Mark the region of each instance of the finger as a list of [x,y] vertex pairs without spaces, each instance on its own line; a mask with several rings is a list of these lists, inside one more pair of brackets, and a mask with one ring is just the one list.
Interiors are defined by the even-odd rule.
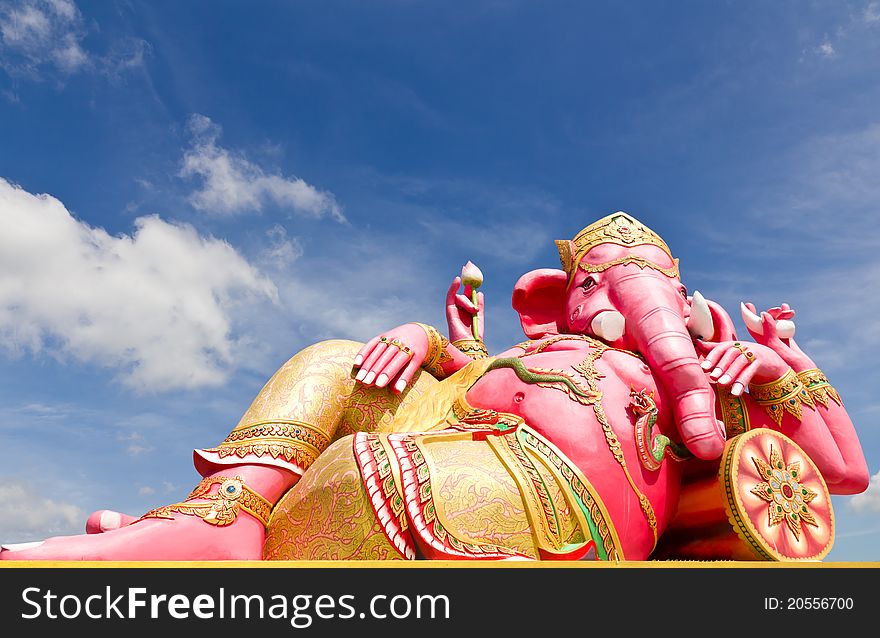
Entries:
[[478,307],[474,305],[472,301],[463,295],[457,294],[455,300],[457,306],[462,309],[472,314],[478,313]]
[[380,341],[367,358],[355,378],[358,381],[366,382],[366,377],[370,376],[372,367],[388,347],[386,343]]
[[747,366],[751,363],[751,359],[748,358],[742,353],[737,350],[738,355],[725,367],[722,375],[717,378],[717,383],[722,386],[729,386]]
[[376,378],[375,386],[382,388],[386,386],[390,380],[394,378],[404,367],[409,362],[412,357],[410,354],[401,350],[383,367]]
[[704,371],[708,371],[712,370],[716,367],[718,362],[729,347],[729,343],[714,344],[710,346],[704,342],[703,345],[704,348],[711,348],[705,356],[704,361],[700,364]]
[[409,383],[416,372],[419,368],[421,362],[418,357],[413,357],[399,376],[398,380],[394,384],[393,390],[396,394],[402,392]]
[[740,396],[760,367],[759,361],[753,361],[737,375],[731,387],[731,395]]
[[763,335],[766,337],[768,341],[774,339],[779,339],[776,325],[776,319],[768,312],[762,312],[761,316],[763,328]]
[[757,310],[756,307],[753,303],[749,302],[745,302],[745,306],[754,314],[757,314]]
[[472,288],[469,284],[464,287],[464,296],[468,299],[470,299],[472,295]]
[[390,343],[388,346],[375,363],[371,365],[368,373],[363,380],[364,385],[372,385],[381,373],[384,368],[395,356],[401,352],[400,348]]
[[716,381],[723,375],[726,369],[736,358],[741,356],[741,352],[737,348],[730,346],[727,349],[715,363],[715,366],[710,373],[709,376]]
[[372,350],[377,343],[380,341],[381,335],[375,337],[369,341],[361,348],[357,354],[354,359],[354,366],[358,367],[362,364],[364,360]]
[[478,292],[478,310],[481,314],[484,310],[485,306],[484,299],[484,295],[482,292]]
[[456,276],[453,281],[448,290],[446,298],[446,303],[447,307],[455,305],[455,298],[457,294],[461,284],[461,277]]

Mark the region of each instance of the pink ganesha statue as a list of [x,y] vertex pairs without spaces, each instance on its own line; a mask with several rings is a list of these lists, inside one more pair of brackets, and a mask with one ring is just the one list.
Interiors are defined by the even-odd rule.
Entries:
[[338,339],[315,344],[296,354],[273,375],[231,433],[218,446],[194,451],[195,467],[203,478],[185,501],[156,508],[138,519],[104,509],[89,517],[87,534],[5,546],[0,558],[13,560],[418,559],[561,559],[636,560],[663,559],[822,560],[833,544],[834,523],[830,494],[855,494],[868,488],[868,470],[855,430],[834,387],[793,340],[793,312],[786,304],[759,314],[751,303],[740,308],[753,342],[739,339],[725,310],[682,286],[677,261],[659,235],[621,211],[587,226],[570,241],[557,241],[563,269],[540,269],[521,276],[511,298],[528,340],[490,357],[482,342],[482,275],[470,263],[453,282],[446,299],[449,338],[431,326],[409,322],[362,344]]

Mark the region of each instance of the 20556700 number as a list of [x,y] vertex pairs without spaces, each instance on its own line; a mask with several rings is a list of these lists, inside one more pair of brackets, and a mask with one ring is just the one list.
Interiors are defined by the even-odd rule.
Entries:
[[787,609],[792,610],[852,610],[854,606],[854,600],[850,597],[788,597],[785,604]]

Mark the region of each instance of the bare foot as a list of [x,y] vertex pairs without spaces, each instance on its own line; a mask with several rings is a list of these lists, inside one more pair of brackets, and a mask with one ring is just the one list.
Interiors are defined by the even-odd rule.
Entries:
[[138,517],[132,516],[111,510],[98,510],[90,515],[86,522],[86,534],[96,534],[114,530],[132,523],[138,520]]
[[[261,559],[265,537],[264,521],[248,511],[243,504],[249,503],[267,519],[271,506],[296,481],[296,476],[285,470],[272,467],[249,465],[226,467],[208,477],[210,486],[204,496],[185,501],[190,506],[203,506],[198,514],[186,514],[172,509],[162,512],[162,518],[146,518],[124,525],[120,516],[118,528],[78,536],[54,537],[41,542],[1,546],[0,560],[121,560],[125,561],[186,560],[238,560]],[[239,507],[211,513],[209,506],[219,502],[220,489],[229,490]],[[233,481],[224,483],[220,479],[240,476],[249,493],[238,490],[243,496],[235,496]],[[107,510],[95,512],[97,526],[100,530],[102,516]],[[263,508],[252,505],[260,500],[256,493],[265,499]]]

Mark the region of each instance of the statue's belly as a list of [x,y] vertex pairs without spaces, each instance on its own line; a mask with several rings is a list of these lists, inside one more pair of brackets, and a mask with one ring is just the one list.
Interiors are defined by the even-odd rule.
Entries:
[[[677,502],[680,477],[680,464],[666,457],[658,469],[649,469],[643,466],[638,454],[634,433],[635,418],[629,408],[631,377],[623,380],[609,367],[599,365],[598,372],[604,376],[595,380],[594,387],[601,392],[601,400],[590,399],[562,384],[539,385],[532,380],[523,381],[513,369],[495,369],[486,374],[466,393],[469,405],[520,415],[533,428],[556,445],[583,473],[592,484],[607,508],[623,544],[626,559],[646,559],[654,545],[654,531],[648,521],[652,513],[658,535],[672,517]],[[573,369],[569,366],[547,365],[546,361],[527,361],[529,369]],[[668,429],[670,421],[665,418],[662,414],[654,429],[655,433]],[[641,389],[654,390],[653,380],[646,374]],[[640,503],[639,493],[647,497],[651,505],[646,513]],[[582,389],[589,389],[589,380],[574,378]],[[623,464],[617,459],[622,454]],[[620,453],[615,455],[618,443]]]

